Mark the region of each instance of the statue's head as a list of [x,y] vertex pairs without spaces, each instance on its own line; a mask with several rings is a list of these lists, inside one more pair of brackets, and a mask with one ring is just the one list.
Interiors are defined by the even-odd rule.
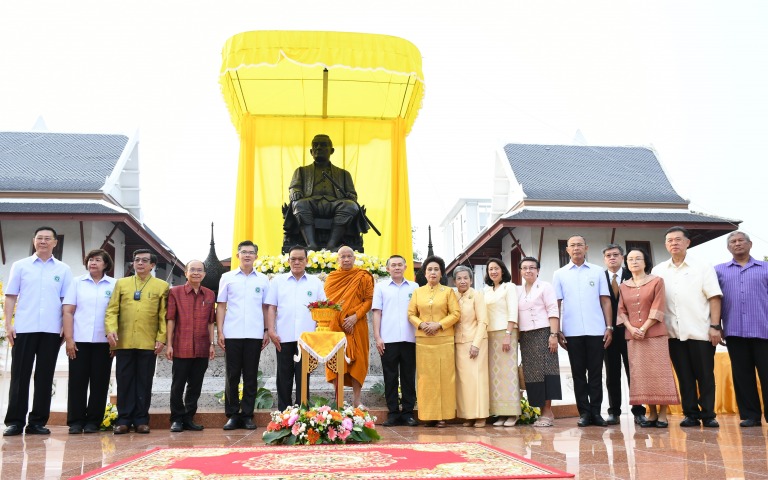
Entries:
[[332,141],[328,135],[324,134],[318,134],[313,139],[311,143],[312,147],[309,152],[316,161],[330,161],[330,157],[334,152]]

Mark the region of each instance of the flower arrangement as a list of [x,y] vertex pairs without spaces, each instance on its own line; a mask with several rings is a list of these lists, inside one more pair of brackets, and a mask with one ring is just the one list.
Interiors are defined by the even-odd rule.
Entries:
[[314,309],[330,309],[340,311],[341,309],[341,303],[335,303],[329,300],[325,300],[321,301],[318,301],[307,304],[307,307],[310,311]]
[[538,418],[541,414],[541,411],[539,407],[534,407],[530,405],[526,397],[521,397],[521,407],[522,413],[518,420],[517,424],[533,424]]
[[[338,259],[338,253],[327,250],[322,250],[318,251],[309,251],[306,269],[307,273],[318,275],[319,278],[324,281],[328,274],[339,268]],[[290,271],[290,265],[288,259],[288,253],[276,256],[267,256],[261,257],[255,262],[254,269],[265,274],[271,279],[276,275]],[[372,274],[375,280],[383,276],[388,276],[386,269],[386,262],[381,260],[377,257],[363,253],[355,252],[355,266],[366,270]]]
[[112,429],[117,419],[118,415],[117,407],[109,402],[106,404],[103,421],[100,426],[100,431],[106,431]]
[[333,404],[329,405],[326,399],[316,398],[312,406],[306,405],[288,407],[284,412],[276,411],[271,414],[271,420],[262,436],[265,443],[274,445],[281,444],[290,445],[341,444],[349,442],[364,443],[375,441],[381,438],[375,428],[376,417],[371,415],[367,409],[362,406],[354,407],[346,403],[340,410]]

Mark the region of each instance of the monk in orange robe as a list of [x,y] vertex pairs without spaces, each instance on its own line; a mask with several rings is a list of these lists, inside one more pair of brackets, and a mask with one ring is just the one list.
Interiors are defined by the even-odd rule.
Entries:
[[[341,247],[338,252],[338,260],[340,269],[329,274],[325,283],[325,292],[328,300],[341,304],[342,308],[339,315],[331,322],[330,327],[333,331],[345,332],[347,341],[346,356],[350,358],[350,362],[345,368],[344,385],[353,387],[353,405],[358,406],[361,402],[361,391],[369,366],[369,333],[367,315],[372,306],[374,285],[373,276],[368,272],[354,266],[355,258],[353,249],[347,247]],[[326,379],[336,385],[337,379],[337,374],[326,367]]]

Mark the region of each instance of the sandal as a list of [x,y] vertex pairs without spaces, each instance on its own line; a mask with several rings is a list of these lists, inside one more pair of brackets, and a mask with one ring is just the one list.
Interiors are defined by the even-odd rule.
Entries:
[[540,417],[535,421],[533,425],[537,427],[551,427],[554,425],[553,418],[542,416]]

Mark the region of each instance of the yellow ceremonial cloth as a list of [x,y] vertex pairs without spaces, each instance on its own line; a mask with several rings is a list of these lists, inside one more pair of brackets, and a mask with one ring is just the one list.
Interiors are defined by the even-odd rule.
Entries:
[[[331,331],[344,332],[341,323],[346,317],[356,314],[358,319],[351,334],[346,334],[347,342],[347,356],[350,362],[345,369],[344,386],[351,386],[353,378],[362,385],[368,372],[369,364],[369,332],[367,318],[367,314],[372,305],[374,284],[372,275],[367,271],[354,267],[349,270],[338,270],[328,275],[325,284],[326,297],[335,303],[341,303],[342,309],[330,325]],[[326,379],[330,382],[336,379],[337,374],[326,367]]]
[[310,355],[322,363],[326,363],[336,354],[339,349],[344,347],[346,343],[346,336],[341,332],[303,332],[300,336],[299,343]]
[[[735,397],[730,358],[728,352],[715,352],[714,372],[716,388],[715,397],[715,413],[720,414],[739,413]],[[668,410],[670,414],[682,415],[682,409],[681,405],[671,405]],[[762,392],[759,378],[757,378],[757,388],[762,404]],[[675,374],[675,384],[679,383]]]

